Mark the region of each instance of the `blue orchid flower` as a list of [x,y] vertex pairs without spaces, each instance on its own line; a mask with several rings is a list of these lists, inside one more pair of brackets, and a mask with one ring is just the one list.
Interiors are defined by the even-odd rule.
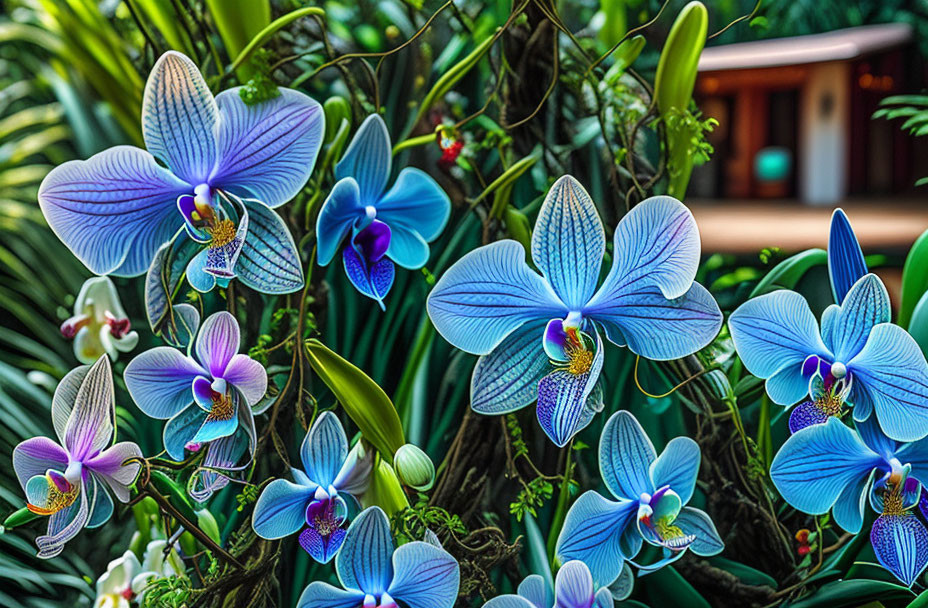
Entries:
[[678,437],[670,441],[659,457],[646,433],[631,412],[619,411],[606,422],[600,442],[599,458],[601,474],[605,485],[617,501],[606,499],[595,491],[587,491],[570,507],[558,539],[555,553],[559,560],[581,560],[589,566],[594,582],[600,585],[611,585],[622,572],[624,560],[631,560],[639,553],[643,541],[662,548],[663,558],[654,564],[639,567],[641,572],[649,573],[679,558],[688,549],[701,556],[716,555],[725,547],[708,515],[699,509],[686,506],[693,494],[701,457],[698,444],[690,438]]
[[205,248],[191,260],[186,273],[191,286],[203,292],[234,277],[258,291],[281,294],[301,288],[303,281],[300,259],[286,226],[273,209],[292,199],[307,182],[322,142],[325,119],[320,105],[305,94],[282,88],[274,99],[247,107],[235,87],[214,98],[195,64],[184,55],[170,50],[158,59],[148,79],[143,97],[142,130],[147,151],[130,146],[115,146],[84,161],[71,161],[54,168],[41,184],[37,199],[50,226],[70,250],[94,273],[133,277],[147,271],[157,249],[184,231]]
[[318,562],[326,563],[334,557],[344,541],[346,531],[341,527],[348,515],[347,497],[357,509],[357,497],[366,489],[372,467],[372,452],[364,450],[360,441],[349,452],[347,436],[339,420],[331,411],[320,414],[304,438],[300,453],[304,470],[291,469],[295,483],[282,479],[271,482],[263,491],[257,501],[252,519],[253,527],[257,535],[267,539],[277,539],[294,533],[306,526],[299,538],[300,545]]
[[842,209],[836,208],[832,215],[827,253],[829,277],[835,302],[840,305],[853,285],[868,272],[860,245],[846,215]]
[[866,501],[880,515],[871,529],[871,541],[879,562],[906,585],[911,585],[928,564],[928,531],[912,510],[919,501],[922,483],[928,481],[928,438],[903,445],[887,437],[873,418],[857,423],[857,433],[833,416],[824,423],[807,427],[790,436],[774,458],[770,472],[773,482],[784,499],[798,510],[813,515],[825,514],[830,510],[836,523],[853,535],[861,531]]
[[541,208],[532,238],[532,259],[544,276],[540,276],[526,264],[523,245],[508,239],[473,250],[454,264],[440,279],[428,298],[427,309],[434,325],[447,341],[465,351],[479,356],[471,382],[471,406],[482,414],[505,414],[536,402],[539,424],[557,446],[563,446],[602,409],[602,393],[597,384],[603,364],[602,331],[614,345],[627,345],[632,352],[651,359],[668,360],[692,354],[713,341],[723,318],[710,292],[694,281],[700,254],[699,232],[691,213],[681,202],[669,197],[654,197],[641,202],[624,217],[615,230],[612,268],[597,291],[605,247],[605,232],[592,199],[572,176],[563,176],[552,186]]
[[[914,441],[928,435],[928,363],[914,339],[903,329],[890,323],[890,301],[884,285],[876,275],[866,274],[851,287],[841,304],[830,305],[822,315],[821,330],[805,299],[795,291],[781,290],[754,298],[741,305],[730,317],[729,326],[736,349],[746,368],[755,376],[766,379],[766,392],[774,402],[788,407],[810,392],[809,380],[817,371],[842,399],[852,403],[855,421],[865,420],[874,412],[884,432],[897,441]],[[818,419],[837,412],[822,410]]]
[[589,568],[581,561],[573,560],[564,564],[557,573],[553,597],[548,585],[540,575],[530,575],[519,586],[517,595],[510,594],[496,597],[484,604],[483,608],[614,608],[615,598],[608,587],[595,588]]
[[387,188],[392,162],[391,138],[380,115],[372,114],[363,122],[335,170],[336,183],[319,213],[316,228],[319,265],[328,266],[344,240],[350,235],[349,244],[343,248],[343,261],[346,274],[360,293],[375,300],[384,309],[383,299],[393,284],[395,272],[394,263],[406,269],[419,269],[425,265],[429,256],[429,243],[440,235],[450,216],[450,201],[447,195],[432,177],[417,168],[406,168],[401,171],[392,187]]
[[336,570],[343,589],[318,581],[310,583],[299,599],[298,608],[397,608],[400,604],[405,608],[452,608],[457,597],[460,579],[458,562],[443,549],[429,542],[414,541],[395,548],[386,514],[378,507],[368,507],[350,525],[343,544],[335,559]]

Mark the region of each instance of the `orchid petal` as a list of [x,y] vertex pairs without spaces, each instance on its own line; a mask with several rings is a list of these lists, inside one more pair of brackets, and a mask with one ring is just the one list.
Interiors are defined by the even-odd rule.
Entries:
[[[928,441],[919,441],[907,444],[900,448],[897,442],[886,436],[875,417],[871,417],[864,421],[857,422],[855,426],[863,442],[872,450],[888,461],[899,453],[905,453],[911,455],[920,454],[924,448],[920,446],[928,447]],[[910,462],[906,460],[902,462]]]
[[599,448],[599,460],[602,477],[606,486],[615,497],[637,501],[643,493],[653,493],[654,489],[650,475],[650,467],[657,457],[652,443],[635,417],[629,411],[619,411],[611,416],[604,427]]
[[392,286],[395,274],[395,268],[393,262],[386,258],[382,258],[368,266],[352,245],[344,248],[343,261],[346,274],[354,286],[362,295],[374,299],[382,309],[385,309],[383,299],[387,294]]
[[488,354],[479,358],[475,366],[471,380],[471,406],[474,411],[484,414],[503,414],[518,410],[530,404],[538,398],[538,384],[544,374],[550,370],[550,365],[541,348],[540,337],[544,329],[544,321],[528,322],[510,334]]
[[203,423],[191,441],[193,443],[207,443],[225,437],[232,435],[237,429],[239,425],[238,413],[235,409],[229,418],[215,418],[209,413]]
[[889,296],[883,283],[876,275],[868,274],[859,279],[849,290],[841,306],[833,313],[822,316],[822,334],[829,339],[825,343],[834,354],[835,360],[846,363],[859,353],[875,325],[883,323],[889,323],[891,314]]
[[593,580],[589,569],[583,561],[572,560],[565,563],[558,571],[555,583],[555,608],[584,608],[590,605],[594,596]]
[[401,601],[410,608],[452,608],[458,595],[460,573],[457,561],[443,549],[421,541],[414,541],[400,546],[393,554],[392,561],[395,574],[388,590],[390,596]]
[[595,608],[614,608],[614,602],[626,599],[630,596],[633,590],[634,582],[634,576],[630,567],[627,562],[623,566],[622,570],[618,578],[607,588],[600,589],[596,595]]
[[43,213],[53,231],[84,265],[97,274],[113,273],[122,276],[135,276],[146,271],[158,247],[169,240],[181,223],[174,204],[178,196],[189,191],[191,187],[157,164],[154,158],[145,151],[129,146],[116,146],[95,155],[86,161],[69,161],[53,169],[44,179],[39,189],[38,198]]
[[371,114],[361,124],[351,142],[335,168],[335,177],[337,181],[350,176],[358,183],[361,203],[365,205],[374,205],[385,189],[391,171],[392,155],[390,135],[382,118],[376,114]]
[[124,372],[124,378],[129,393],[142,412],[151,417],[159,419],[172,418],[193,401],[191,386],[193,379],[206,373],[195,361],[173,348],[163,346],[154,348],[138,355],[129,362]]
[[701,455],[699,445],[689,437],[678,437],[671,440],[657,459],[652,462],[649,468],[649,475],[654,487],[658,488],[668,485],[680,498],[683,504],[687,504],[692,496],[700,464]]
[[[101,479],[113,492],[120,501],[125,503],[129,501],[129,486],[133,484],[141,468],[142,452],[136,443],[127,441],[115,444],[86,462],[85,466]],[[126,463],[129,459],[135,459],[136,462]]]
[[90,368],[90,365],[81,365],[67,373],[56,387],[51,408],[52,420],[55,431],[61,443],[63,443],[65,430],[80,387]]
[[252,517],[252,525],[255,532],[260,537],[271,540],[284,537],[299,531],[305,523],[305,514],[307,505],[313,500],[315,486],[298,485],[283,479],[276,479],[266,486],[257,500]]
[[69,460],[67,452],[52,440],[46,437],[34,437],[23,441],[14,448],[12,454],[12,462],[14,470],[21,486],[25,490],[26,484],[30,478],[44,474],[49,469],[64,471],[67,467]]
[[791,405],[804,398],[809,394],[809,381],[802,373],[802,369],[791,362],[768,377],[765,383],[765,388],[768,395],[774,403],[785,405]]
[[228,485],[229,481],[228,477],[212,469],[231,469],[236,465],[249,447],[249,443],[242,433],[235,433],[215,440],[208,447],[203,462],[204,469],[195,471],[191,477],[189,492],[190,496],[199,502],[206,502],[215,492]]
[[595,351],[591,367],[586,373],[575,374],[568,370],[557,370],[543,377],[538,384],[538,400],[536,413],[540,425],[547,435],[558,447],[562,447],[589,422],[590,416],[584,416],[587,400],[593,390],[602,369],[603,361],[603,343],[597,332]]
[[843,302],[847,293],[856,282],[867,273],[867,268],[861,248],[848,219],[843,210],[839,208],[834,210],[831,221],[828,248],[828,271],[835,300],[839,305]]
[[344,429],[335,414],[327,410],[319,415],[306,435],[301,447],[301,458],[306,472],[311,480],[326,489],[333,484],[348,454],[348,444]]
[[805,401],[794,408],[790,414],[788,426],[791,434],[814,424],[821,424],[826,423],[829,417],[814,401]]
[[378,219],[388,224],[393,232],[389,250],[386,254],[402,267],[410,269],[420,268],[427,262],[429,251],[427,243],[437,238],[446,226],[451,211],[450,198],[433,178],[423,171],[415,168],[405,168],[399,174],[394,184],[376,204],[376,214]]
[[228,311],[220,311],[208,317],[204,322],[198,335],[195,347],[196,356],[202,365],[208,369],[213,378],[224,378],[224,373],[232,358],[239,351],[240,341],[240,332],[238,321]]
[[364,593],[354,590],[342,590],[323,582],[313,581],[302,593],[298,601],[297,608],[361,608],[364,597]]
[[91,475],[87,483],[93,483],[95,487],[93,492],[94,502],[88,506],[90,512],[86,526],[88,528],[96,528],[106,523],[112,515],[114,510],[114,504],[112,499],[103,487],[103,483],[97,480],[95,476]]
[[[805,299],[796,292],[780,290],[751,299],[739,307],[729,318],[729,328],[738,353],[746,368],[755,376],[766,379],[787,368],[794,369],[793,376],[801,375],[802,362],[810,355],[817,355],[828,360],[832,358],[821,338],[815,318]],[[792,394],[778,393],[779,405],[791,405],[802,396],[797,396],[791,401],[785,401],[783,397],[794,398]],[[786,377],[781,377],[779,381],[785,381]]]
[[523,597],[530,602],[537,608],[550,608],[554,602],[554,597],[552,591],[541,575],[535,574],[526,577],[519,585],[517,591],[519,596]]
[[550,608],[547,606],[542,607],[534,604],[528,600],[518,595],[507,594],[498,596],[491,599],[483,605],[483,608]]
[[261,200],[272,208],[282,205],[298,194],[310,177],[322,143],[324,131],[324,115],[320,104],[306,95],[293,89],[280,88],[275,98],[247,106],[240,96],[240,86],[222,92],[216,98],[220,118],[218,136],[218,160],[209,180],[211,186],[234,191],[241,196],[252,196]]
[[184,460],[185,454],[185,447],[190,444],[200,428],[204,424],[207,414],[201,407],[192,403],[166,422],[163,432],[163,443],[168,454],[172,459],[179,462]]
[[187,280],[191,287],[201,293],[208,293],[217,285],[217,277],[206,271],[208,265],[209,255],[209,248],[202,248],[190,261],[185,271]]
[[394,546],[390,531],[390,526],[386,514],[378,507],[368,507],[350,525],[347,536],[336,558],[336,570],[340,580],[346,589],[359,591],[377,596],[386,592],[394,575],[391,557],[394,551]]
[[790,436],[775,457],[771,466],[770,475],[779,492],[788,503],[799,510],[812,515],[824,514],[831,508],[848,485],[857,484],[861,477],[867,477],[873,469],[882,462],[882,458],[867,447],[857,434],[833,416],[825,423],[807,427]]
[[320,266],[327,266],[334,257],[340,245],[344,240],[357,220],[366,216],[364,206],[361,202],[360,190],[357,182],[350,176],[337,182],[324,202],[317,218],[316,228],[317,248],[317,258]]
[[588,491],[579,497],[569,510],[558,538],[555,554],[563,562],[574,559],[583,561],[589,568],[594,581],[597,585],[608,585],[620,574],[624,557],[620,542],[623,531],[629,526],[634,524],[639,502],[622,500],[618,502],[607,500],[594,491]]
[[832,515],[835,522],[846,531],[852,534],[857,534],[862,528],[865,507],[868,494],[867,490],[872,482],[874,473],[867,476],[861,476],[856,482],[846,486],[839,496],[832,510]]
[[152,69],[145,87],[142,109],[142,129],[146,147],[151,153],[166,163],[173,173],[193,185],[205,183],[214,165],[217,156],[216,137],[219,121],[219,112],[216,102],[196,65],[186,55],[173,51],[168,51],[159,58]]
[[911,586],[928,565],[928,531],[910,511],[899,515],[882,515],[874,522],[870,536],[872,546],[879,562],[888,570],[907,586]]
[[697,555],[704,556],[716,555],[724,549],[724,544],[720,537],[712,520],[704,511],[691,507],[684,507],[674,521],[674,525],[678,526],[685,535],[693,535],[697,538],[689,545],[689,549]]
[[103,356],[88,371],[81,384],[75,399],[74,405],[64,429],[63,446],[68,450],[71,460],[82,462],[85,457],[98,453],[112,442],[115,429],[114,425],[115,413],[114,389],[111,365],[108,357]]
[[342,545],[347,534],[346,530],[338,527],[325,537],[319,531],[314,528],[307,528],[300,533],[299,538],[299,544],[314,560],[320,563],[325,564],[333,559]]
[[505,240],[481,247],[467,254],[452,266],[439,280],[429,296],[427,304],[428,314],[439,333],[454,346],[472,354],[487,355],[508,335],[527,321],[566,317],[567,310],[544,280],[526,265],[524,248],[517,241]]
[[340,492],[344,492],[350,495],[358,496],[364,492],[368,486],[373,465],[374,453],[370,450],[365,450],[363,443],[359,441],[350,450],[332,484]]
[[43,559],[48,559],[59,555],[67,542],[79,533],[87,524],[90,514],[90,505],[95,499],[95,495],[88,497],[87,492],[82,488],[75,503],[68,507],[60,510],[50,516],[48,526],[47,534],[36,538],[36,544],[39,550],[37,556]]
[[244,354],[235,354],[229,361],[222,377],[240,391],[249,405],[257,404],[265,396],[268,381],[266,369],[258,362]]
[[595,204],[579,182],[571,176],[565,175],[557,180],[549,190],[540,210],[532,237],[531,250],[532,258],[562,302],[571,310],[579,310],[589,301],[596,287],[605,250],[605,234]]
[[253,199],[242,199],[248,211],[249,222],[247,235],[239,257],[235,265],[235,274],[242,283],[262,293],[274,294],[291,293],[304,287],[304,280],[300,256],[293,239],[282,218],[265,204]]
[[916,341],[904,330],[896,325],[885,323],[874,327],[863,349],[846,366],[854,378],[855,395],[859,394],[858,387],[872,404],[881,427],[887,436],[898,441],[915,441],[928,435],[928,364]]
[[693,353],[708,345],[716,337],[722,322],[722,315],[715,300],[705,288],[697,283],[692,283],[688,291],[678,298],[666,299],[659,287],[639,282],[635,288],[626,288],[607,301],[595,301],[584,308],[584,314],[602,324],[610,341],[620,346],[625,344],[634,353],[653,360],[668,360],[683,357]]

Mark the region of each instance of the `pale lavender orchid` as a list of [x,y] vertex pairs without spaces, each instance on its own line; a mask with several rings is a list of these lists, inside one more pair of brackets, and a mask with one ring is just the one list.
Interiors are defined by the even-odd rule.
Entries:
[[467,352],[480,355],[471,380],[471,407],[483,414],[506,414],[536,401],[539,424],[557,446],[563,446],[603,408],[601,387],[597,384],[603,364],[602,332],[614,345],[627,345],[632,352],[654,360],[669,360],[693,354],[714,340],[723,317],[711,293],[694,281],[699,262],[700,248],[698,229],[691,213],[681,202],[666,196],[649,198],[635,207],[620,221],[614,233],[613,266],[597,290],[606,244],[604,229],[592,199],[572,176],[563,176],[551,187],[538,215],[532,239],[531,258],[542,273],[541,277],[526,264],[524,247],[516,241],[504,240],[476,249],[457,261],[440,279],[428,298],[427,311],[438,332],[450,343]]
[[360,440],[350,451],[343,427],[333,412],[322,412],[304,437],[300,452],[304,470],[292,468],[294,483],[280,478],[268,484],[258,499],[251,522],[257,535],[267,539],[277,539],[295,533],[305,526],[299,537],[300,544],[317,562],[326,563],[334,557],[344,541],[346,532],[342,527],[348,516],[348,499],[357,509],[359,496],[367,487],[373,462],[373,452],[365,450]]
[[130,146],[115,146],[84,161],[69,161],[52,170],[41,184],[38,199],[50,227],[93,273],[132,277],[147,271],[157,249],[185,230],[188,236],[206,247],[190,261],[186,274],[191,285],[202,292],[233,277],[258,290],[271,293],[293,292],[304,284],[300,260],[286,225],[272,209],[286,203],[302,189],[310,175],[323,139],[324,117],[320,105],[305,94],[282,88],[279,96],[252,106],[245,105],[235,87],[214,98],[196,65],[184,55],[170,50],[158,59],[148,79],[143,98],[142,129],[147,151]]
[[52,422],[60,443],[45,437],[36,437],[22,442],[13,449],[13,467],[27,498],[29,511],[50,517],[47,534],[36,538],[40,558],[50,558],[60,554],[66,543],[85,527],[94,528],[106,522],[113,513],[114,505],[107,488],[122,502],[129,501],[129,489],[141,467],[140,462],[127,462],[142,457],[141,449],[133,442],[115,443],[115,407],[113,378],[109,359],[104,355],[92,366],[81,366],[68,373],[57,387],[52,404]]
[[[186,449],[197,451],[205,444],[209,444],[203,467],[227,469],[240,460],[246,450],[253,454],[255,439],[253,407],[264,397],[267,389],[267,373],[261,364],[238,351],[240,346],[240,329],[237,321],[229,312],[222,311],[209,316],[199,330],[193,349],[195,357],[168,346],[157,347],[136,356],[126,367],[124,377],[130,395],[144,413],[154,418],[167,420],[163,435],[165,448],[169,456],[179,461],[184,459]],[[194,498],[205,498],[229,481],[214,471],[205,471],[202,476],[203,487],[194,492]]]
[[[518,594],[509,594],[496,597],[484,604],[483,608],[613,608],[617,599],[624,599],[628,593],[621,592],[622,597],[616,598],[610,588],[595,585],[589,569],[583,561],[571,560],[566,563],[558,570],[553,594],[542,576],[536,574],[528,576],[518,587]],[[627,583],[626,588],[630,593],[631,585]],[[628,583],[627,577],[623,582]]]
[[343,545],[335,559],[336,570],[343,589],[319,581],[313,582],[305,589],[298,602],[298,608],[434,608],[452,608],[457,597],[460,579],[459,566],[453,556],[430,542],[414,541],[395,548],[386,514],[378,507],[368,507],[350,525]]

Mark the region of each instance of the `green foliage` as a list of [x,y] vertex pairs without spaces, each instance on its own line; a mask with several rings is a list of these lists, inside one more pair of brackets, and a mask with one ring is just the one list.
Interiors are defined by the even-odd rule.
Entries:
[[526,514],[537,516],[537,510],[543,506],[545,502],[553,496],[554,487],[552,483],[543,477],[538,477],[527,482],[519,492],[516,498],[509,506],[510,513],[516,517],[517,521],[521,521]]
[[416,501],[406,508],[395,513],[392,518],[391,525],[392,530],[397,539],[398,543],[402,544],[407,542],[423,540],[429,530],[435,533],[440,539],[449,535],[460,538],[466,536],[467,530],[459,516],[451,513],[440,507],[429,505],[429,495],[419,492]]

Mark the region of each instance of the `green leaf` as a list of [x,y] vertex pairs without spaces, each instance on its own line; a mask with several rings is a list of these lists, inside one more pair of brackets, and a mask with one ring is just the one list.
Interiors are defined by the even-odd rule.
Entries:
[[361,431],[362,435],[378,450],[385,459],[391,461],[399,448],[406,443],[402,426],[395,407],[385,392],[369,376],[316,339],[306,340],[306,350],[310,365],[332,392]]
[[[257,33],[237,56],[230,68],[232,70],[237,70],[244,65],[250,55],[270,39],[270,37],[280,29],[288,25],[292,22],[303,17],[312,15],[323,16],[325,13],[323,9],[316,7],[305,7],[290,12],[280,17],[269,24]],[[210,4],[217,4],[216,1]],[[255,4],[260,3],[255,0]]]
[[655,572],[639,579],[639,584],[645,587],[648,599],[648,603],[652,606],[672,606],[676,608],[710,608],[710,604],[679,574],[673,566],[667,566]]
[[928,291],[926,291],[919,300],[915,307],[907,329],[910,334],[918,344],[924,353],[928,353]]
[[528,545],[528,561],[529,571],[533,574],[541,575],[544,578],[549,589],[554,589],[554,584],[551,569],[548,559],[545,541],[540,529],[535,519],[530,513],[526,513],[523,521],[525,526]]
[[3,528],[10,529],[24,525],[40,517],[41,516],[29,510],[28,507],[22,507],[8,516],[3,523]]
[[710,559],[710,563],[717,568],[724,570],[738,577],[744,584],[760,586],[763,585],[768,586],[774,589],[778,589],[778,583],[773,577],[761,571],[741,563],[721,557],[715,557]]
[[150,472],[150,484],[161,494],[176,508],[181,515],[191,522],[197,522],[198,518],[192,504],[183,489],[172,479],[164,473],[153,468]]
[[903,269],[901,293],[901,300],[897,322],[902,328],[907,328],[916,305],[928,288],[928,229],[918,237],[912,246],[906,258]]
[[757,285],[750,294],[751,298],[773,291],[777,286],[789,289],[793,288],[807,271],[816,266],[827,264],[827,253],[824,249],[812,248],[794,255],[781,262],[770,271]]
[[810,595],[797,602],[791,604],[791,608],[836,608],[861,606],[871,601],[889,602],[893,600],[910,599],[915,594],[907,588],[896,584],[882,581],[857,579],[833,581],[824,585]]
[[392,466],[382,458],[378,458],[378,463],[373,469],[370,476],[368,487],[361,497],[362,507],[379,506],[390,518],[394,514],[407,508],[409,504],[399,480]]

